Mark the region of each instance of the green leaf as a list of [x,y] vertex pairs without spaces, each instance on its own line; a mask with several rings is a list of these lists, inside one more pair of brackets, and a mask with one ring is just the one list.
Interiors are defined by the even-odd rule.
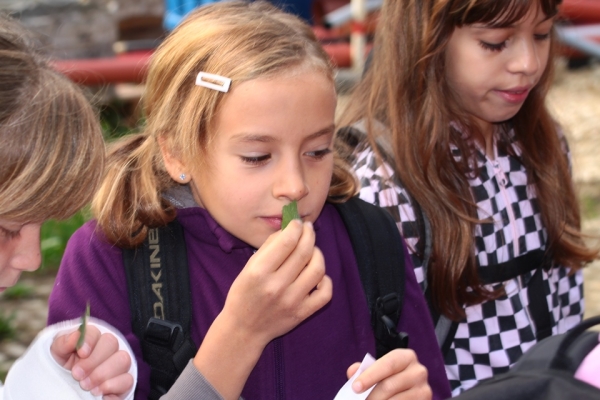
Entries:
[[298,212],[297,205],[297,201],[295,200],[290,203],[284,206],[282,210],[282,217],[281,230],[285,229],[290,222],[295,219],[302,220]]
[[84,344],[87,325],[87,321],[90,315],[90,306],[89,302],[88,302],[84,313],[81,318],[81,324],[79,327],[80,336],[78,339],[76,346],[76,350],[79,350],[83,345]]

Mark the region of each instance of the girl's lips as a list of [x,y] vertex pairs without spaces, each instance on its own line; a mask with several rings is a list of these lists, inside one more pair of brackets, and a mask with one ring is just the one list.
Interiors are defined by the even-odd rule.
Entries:
[[267,224],[268,225],[274,229],[278,230],[281,229],[281,225],[282,219],[281,217],[277,217],[272,216],[268,217],[262,217],[262,218]]
[[496,91],[505,101],[510,103],[517,104],[524,102],[530,92],[530,88],[526,87],[517,88],[506,90],[498,90]]
[[[280,216],[264,216],[266,217],[261,217],[269,226],[277,230],[281,229],[282,217]],[[304,220],[306,219],[308,215],[301,215],[301,219]]]

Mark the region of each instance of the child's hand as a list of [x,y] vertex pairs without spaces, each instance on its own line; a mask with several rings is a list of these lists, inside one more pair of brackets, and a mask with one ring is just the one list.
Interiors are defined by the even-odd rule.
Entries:
[[[397,349],[390,352],[376,361],[360,375],[356,379],[353,384],[353,388],[355,392],[360,393],[374,385],[378,384],[368,396],[368,400],[381,400],[385,399],[406,400],[411,399],[426,400],[432,398],[432,392],[427,380],[428,375],[425,367],[418,362],[416,355],[413,350],[403,349]],[[355,362],[347,371],[348,378],[350,378],[356,371],[360,364]]]
[[119,399],[133,387],[133,377],[128,373],[131,363],[131,359],[127,352],[120,350],[117,338],[109,333],[101,334],[97,327],[88,324],[86,331],[84,345],[77,351],[76,346],[80,334],[79,330],[66,335],[62,335],[55,338],[51,346],[51,353],[56,361],[62,366],[71,371],[73,378],[79,382],[82,389],[90,391],[95,395],[104,395],[102,399]]
[[274,338],[285,334],[322,307],[331,300],[332,292],[331,280],[325,273],[325,263],[321,251],[315,247],[315,235],[312,224],[294,220],[284,230],[272,234],[256,253],[252,256],[231,287],[223,312],[234,320],[236,328],[264,346]]

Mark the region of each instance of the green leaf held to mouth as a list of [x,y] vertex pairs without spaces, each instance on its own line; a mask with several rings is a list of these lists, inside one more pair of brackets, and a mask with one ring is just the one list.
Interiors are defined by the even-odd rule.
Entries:
[[281,230],[285,229],[290,222],[295,219],[302,220],[298,212],[297,205],[297,201],[295,200],[290,203],[284,206],[283,205],[282,214]]
[[78,329],[80,333],[80,336],[76,344],[76,350],[78,350],[83,346],[85,339],[86,329],[87,325],[87,321],[90,315],[90,306],[89,302],[88,302],[84,313],[81,318],[81,324]]

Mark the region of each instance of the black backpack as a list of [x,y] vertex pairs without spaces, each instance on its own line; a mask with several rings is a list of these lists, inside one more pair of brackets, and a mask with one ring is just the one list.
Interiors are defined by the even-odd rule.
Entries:
[[[151,367],[151,390],[150,399],[157,399],[167,392],[190,360],[195,356],[197,348],[190,338],[191,314],[191,299],[186,248],[182,226],[175,219],[165,227],[150,229],[145,242],[136,248],[122,250],[127,279],[133,331],[140,340],[144,359]],[[395,348],[406,348],[408,344],[407,334],[395,331],[403,305],[405,266],[400,233],[391,215],[383,209],[367,203],[355,197],[344,203],[334,204],[342,218],[351,240],[370,311],[376,346],[376,354],[378,358]]]
[[[522,356],[509,372],[494,377],[482,382],[478,385],[456,397],[456,400],[557,400],[575,399],[579,400],[600,399],[600,389],[574,378],[574,374],[584,358],[598,343],[599,332],[585,331],[595,325],[600,325],[600,315],[585,320],[567,333],[550,337],[538,342]],[[600,370],[597,377],[600,381]]]

